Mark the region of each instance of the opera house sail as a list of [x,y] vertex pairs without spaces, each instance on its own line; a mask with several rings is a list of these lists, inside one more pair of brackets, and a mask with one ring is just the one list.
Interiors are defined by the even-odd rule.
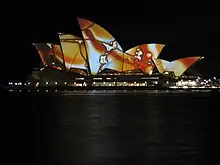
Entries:
[[44,65],[44,66],[48,66],[59,70],[63,70],[64,69],[63,60],[63,53],[62,53],[60,45],[53,44],[49,43],[34,43],[33,45],[35,46],[37,50]]
[[157,58],[164,47],[166,45],[158,44],[142,44],[144,45],[137,46],[132,48],[128,50],[124,53],[124,58],[123,71],[137,70],[141,70],[144,73],[151,75],[153,71],[154,65],[152,61],[152,58]]
[[61,45],[63,52],[64,61],[63,62],[65,66],[66,71],[70,71],[76,69],[81,69],[86,71],[87,72],[88,72],[88,68],[87,57],[84,43],[82,39],[73,35],[69,34],[59,34],[59,37]]
[[159,72],[163,74],[164,73],[169,72],[173,72],[176,77],[179,77],[188,69],[196,62],[201,59],[203,58],[199,56],[195,56],[197,57],[189,57],[178,59],[174,61],[170,62],[165,60],[153,58],[153,60]]
[[78,18],[78,20],[80,27],[87,51],[88,55],[88,59],[87,59],[90,65],[91,74],[94,75],[98,74],[100,72],[106,68],[115,70],[121,72],[123,69],[123,51],[120,45],[110,33],[100,26],[90,21],[83,19]]
[[[71,34],[59,33],[58,36],[61,44],[47,43],[33,43],[45,68],[55,71],[58,75],[56,79],[61,75],[69,75],[70,80],[78,79],[72,75],[85,77],[81,80],[86,80],[79,85],[82,86],[87,85],[89,83],[95,86],[151,86],[155,86],[158,82],[163,84],[166,78],[174,78],[173,83],[178,79],[182,79],[187,70],[191,68],[192,66],[203,58],[199,56],[182,58],[170,62],[159,58],[160,54],[163,50],[165,46],[164,44],[153,43],[149,43],[138,45],[126,50],[122,48],[118,41],[106,30],[101,26],[91,21],[77,17],[79,31],[82,35],[81,37]],[[103,75],[111,77],[104,78]],[[101,80],[99,82],[95,80]],[[77,82],[73,83],[77,85]]]

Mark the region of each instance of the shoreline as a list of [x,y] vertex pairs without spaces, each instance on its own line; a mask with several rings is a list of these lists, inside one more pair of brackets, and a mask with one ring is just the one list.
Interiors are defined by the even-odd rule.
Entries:
[[126,93],[124,92],[133,93],[131,92],[136,93],[160,93],[165,91],[166,93],[169,92],[174,93],[193,92],[220,92],[220,88],[218,87],[212,88],[196,88],[198,87],[190,88],[179,88],[159,87],[151,87],[153,88],[147,87],[116,87],[118,88],[112,87],[88,87],[90,88],[82,87],[45,87],[29,88],[16,87],[12,88],[5,88],[4,91],[13,92],[41,92],[48,93],[52,92],[67,93],[86,93],[90,92],[97,93]]

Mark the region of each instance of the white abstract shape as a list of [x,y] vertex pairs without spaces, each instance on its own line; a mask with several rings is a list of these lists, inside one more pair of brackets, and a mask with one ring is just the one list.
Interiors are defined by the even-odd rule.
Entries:
[[100,64],[107,64],[108,63],[107,56],[108,55],[101,55],[99,60]]
[[48,47],[52,48],[52,44],[50,43],[46,43]]
[[138,48],[135,53],[137,55],[133,57],[137,58],[139,60],[143,59],[142,58],[143,52]]

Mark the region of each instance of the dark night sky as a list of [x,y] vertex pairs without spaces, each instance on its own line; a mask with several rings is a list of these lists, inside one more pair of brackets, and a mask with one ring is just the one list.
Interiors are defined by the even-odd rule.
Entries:
[[[69,5],[59,5],[55,7],[50,6],[50,8],[39,5],[32,5],[27,8],[23,7],[19,9],[12,10],[11,15],[3,18],[3,22],[4,52],[6,55],[1,59],[4,61],[1,66],[3,80],[13,79],[14,78],[23,79],[31,72],[32,68],[37,66],[40,62],[40,58],[32,44],[34,42],[50,42],[59,43],[57,33],[62,32],[71,33],[80,36],[81,32],[77,23],[76,16],[85,18],[95,22],[103,27],[111,33],[125,50],[137,45],[145,43],[161,43],[167,45],[159,57],[169,60],[174,60],[182,57],[193,56],[205,56],[205,59],[196,64],[193,68],[202,73],[208,75],[216,75],[220,78],[220,68],[219,39],[220,35],[217,14],[214,9],[205,9],[195,10],[178,7],[169,9],[163,6],[154,10],[149,8],[148,2],[143,2],[137,6],[130,4],[126,6],[122,6],[107,8],[101,5],[97,6],[91,10],[83,10],[83,8],[70,7]],[[95,7],[95,4],[86,7]],[[113,12],[111,8],[114,8]]]

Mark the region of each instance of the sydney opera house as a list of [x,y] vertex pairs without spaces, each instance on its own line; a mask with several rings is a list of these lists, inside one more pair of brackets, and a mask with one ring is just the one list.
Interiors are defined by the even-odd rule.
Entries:
[[60,44],[46,43],[35,43],[33,44],[42,61],[42,68],[33,71],[32,75],[27,84],[39,87],[37,86],[58,86],[81,87],[138,87],[147,88],[154,87],[173,86],[177,85],[181,86],[201,84],[199,75],[185,75],[186,72],[196,63],[200,61],[203,57],[198,56],[181,58],[174,61],[168,61],[164,59],[160,59],[160,54],[165,46],[162,44],[151,43],[138,45],[127,50],[123,49],[111,34],[98,24],[85,19],[77,18],[79,25],[79,29],[82,33],[82,38],[79,37],[72,34],[67,34],[59,33]]

